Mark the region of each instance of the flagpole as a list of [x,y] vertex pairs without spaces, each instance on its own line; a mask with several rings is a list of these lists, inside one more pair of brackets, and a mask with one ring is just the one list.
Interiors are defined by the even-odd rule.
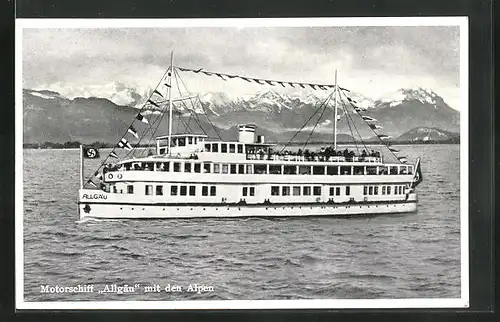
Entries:
[[334,132],[334,150],[338,149],[337,148],[337,106],[337,93],[338,89],[337,82],[337,70],[335,70],[335,89],[334,108],[334,118],[333,122]]
[[84,169],[84,165],[83,150],[83,146],[84,145],[80,144],[80,189],[83,189],[83,185]]
[[173,70],[173,62],[174,54],[172,50],[171,57],[170,71],[169,84],[169,121],[168,142],[168,146],[169,156],[171,156],[171,152],[172,132],[172,114],[173,116],[172,109],[172,76],[174,71]]

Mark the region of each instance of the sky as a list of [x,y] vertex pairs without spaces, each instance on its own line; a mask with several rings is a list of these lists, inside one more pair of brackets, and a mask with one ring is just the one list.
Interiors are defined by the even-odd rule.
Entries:
[[[460,62],[459,47],[460,31],[458,26],[382,26],[376,27],[196,27],[174,28],[34,28],[22,30],[22,58],[23,88],[54,90],[70,98],[78,96],[96,96],[108,98],[118,104],[137,104],[155,86],[170,64],[170,53],[174,51],[174,66],[184,67],[276,80],[333,84],[335,71],[338,70],[338,84],[372,99],[387,98],[402,88],[421,87],[431,89],[443,98],[450,107],[458,110],[460,106]],[[268,86],[251,85],[243,80],[224,81],[219,79],[190,73],[180,73],[190,93],[224,92],[231,96],[250,94],[260,90],[275,89]]]

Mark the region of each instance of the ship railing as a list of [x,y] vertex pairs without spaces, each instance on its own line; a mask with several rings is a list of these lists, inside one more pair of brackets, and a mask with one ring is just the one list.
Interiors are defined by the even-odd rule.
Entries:
[[308,162],[358,162],[381,163],[381,157],[363,156],[355,156],[351,157],[339,156],[332,156],[328,157],[321,155],[310,156],[300,155],[296,155],[260,154],[247,154],[246,159],[249,160],[258,160],[281,161]]

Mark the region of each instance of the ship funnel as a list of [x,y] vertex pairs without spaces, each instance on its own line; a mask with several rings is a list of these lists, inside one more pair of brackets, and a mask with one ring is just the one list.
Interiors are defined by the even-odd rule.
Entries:
[[255,125],[249,124],[243,124],[245,125],[240,125],[238,126],[239,130],[239,137],[238,141],[242,143],[255,143]]

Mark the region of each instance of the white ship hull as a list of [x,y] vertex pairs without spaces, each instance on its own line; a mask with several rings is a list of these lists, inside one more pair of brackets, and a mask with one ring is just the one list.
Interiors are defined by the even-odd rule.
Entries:
[[178,205],[156,204],[111,203],[84,201],[79,203],[80,218],[131,219],[205,218],[227,218],[250,217],[296,217],[319,216],[352,216],[405,213],[417,211],[417,204],[416,195],[411,193],[407,200],[348,203],[337,204],[331,203],[289,204],[256,204],[248,205],[228,204]]

